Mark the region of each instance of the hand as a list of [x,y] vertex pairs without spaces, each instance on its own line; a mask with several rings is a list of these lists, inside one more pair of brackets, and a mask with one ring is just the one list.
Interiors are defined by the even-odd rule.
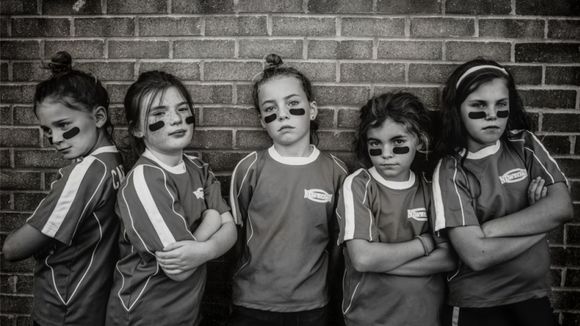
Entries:
[[542,177],[538,177],[536,178],[530,182],[530,184],[528,188],[528,195],[529,205],[533,205],[534,204],[541,199],[547,196],[547,188],[545,185],[545,181]]
[[157,261],[165,272],[168,274],[182,273],[181,272],[194,269],[205,263],[209,260],[209,250],[205,242],[202,242],[187,240],[172,243],[165,247],[163,251],[157,251],[156,254]]

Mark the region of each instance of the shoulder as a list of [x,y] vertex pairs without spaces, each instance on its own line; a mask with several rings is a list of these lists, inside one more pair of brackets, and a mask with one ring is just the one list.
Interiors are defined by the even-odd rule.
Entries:
[[244,157],[237,163],[235,168],[234,170],[234,174],[244,171],[246,171],[256,166],[257,161],[260,160],[264,159],[264,151],[255,151],[248,154]]
[[336,173],[344,176],[348,175],[348,169],[345,163],[340,159],[336,156],[330,153],[321,150],[318,158],[325,166],[327,165],[332,168],[332,170],[336,172]]
[[208,169],[210,165],[199,158],[195,156],[191,155],[184,154],[184,162],[187,162],[185,163],[194,167],[194,168],[201,169]]
[[347,176],[344,182],[344,187],[360,187],[367,188],[372,178],[370,174],[367,169],[360,168],[353,173]]

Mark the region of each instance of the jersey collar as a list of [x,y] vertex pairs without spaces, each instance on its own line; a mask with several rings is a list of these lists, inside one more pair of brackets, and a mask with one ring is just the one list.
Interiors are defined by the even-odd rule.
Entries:
[[373,167],[368,170],[372,177],[381,184],[391,189],[398,190],[403,190],[411,188],[415,184],[416,177],[412,170],[410,174],[408,181],[392,181],[384,179],[376,169],[377,168]]
[[186,169],[184,161],[182,160],[175,166],[170,166],[164,163],[155,156],[150,150],[146,149],[145,150],[142,156],[147,158],[153,161],[165,170],[173,174],[182,174],[186,173]]
[[468,152],[467,157],[467,159],[477,160],[478,159],[482,159],[486,157],[490,156],[498,152],[501,146],[501,144],[499,140],[494,143],[496,144],[484,148],[476,152]]
[[116,147],[112,145],[108,146],[103,146],[96,149],[96,150],[89,154],[90,155],[97,155],[103,153],[117,153],[118,151]]
[[283,164],[288,165],[305,165],[313,162],[319,157],[320,151],[313,145],[309,145],[312,146],[312,151],[309,156],[303,157],[289,157],[281,156],[272,145],[268,150],[269,155],[276,161]]

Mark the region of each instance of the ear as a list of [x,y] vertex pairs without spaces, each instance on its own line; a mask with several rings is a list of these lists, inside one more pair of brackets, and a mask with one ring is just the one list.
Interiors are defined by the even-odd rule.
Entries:
[[317,104],[316,101],[312,101],[311,103],[310,101],[310,120],[315,120],[317,116],[318,112]]
[[97,106],[97,107],[93,109],[93,114],[97,128],[99,128],[103,127],[106,123],[108,119],[107,110],[102,106]]
[[[144,134],[142,130],[141,130],[136,126],[134,127],[129,127],[129,131],[131,135],[137,138],[143,138],[144,136]],[[128,123],[131,125],[131,122]]]

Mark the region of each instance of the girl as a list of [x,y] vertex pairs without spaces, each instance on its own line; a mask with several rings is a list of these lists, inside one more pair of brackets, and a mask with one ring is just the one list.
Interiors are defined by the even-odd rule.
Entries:
[[118,194],[117,206],[123,225],[120,242],[121,258],[118,262],[108,307],[107,325],[199,325],[199,309],[206,279],[206,262],[224,254],[236,241],[235,227],[227,204],[221,197],[220,185],[206,163],[195,157],[184,155],[183,151],[191,142],[194,126],[193,103],[184,85],[175,76],[159,71],[144,72],[127,92],[124,103],[127,122],[137,150],[143,153],[129,173]]
[[448,246],[444,239],[432,235],[431,220],[433,216],[430,192],[425,180],[410,170],[417,151],[428,150],[429,138],[426,132],[429,122],[428,112],[420,101],[410,93],[387,93],[369,100],[361,109],[356,147],[357,155],[363,167],[347,177],[343,186],[337,212],[340,228],[340,243],[347,243],[344,251],[346,268],[343,285],[344,298],[342,308],[347,325],[439,325],[439,313],[444,299],[444,281],[440,273],[453,269],[454,263]]
[[108,117],[109,96],[99,80],[87,73],[72,69],[72,59],[67,52],[58,52],[49,65],[53,76],[37,85],[34,97],[34,111],[49,142],[65,159],[74,160],[70,165],[59,170],[59,178],[52,183],[50,191],[24,225],[9,235],[4,244],[3,253],[6,259],[12,261],[24,259],[34,255],[37,260],[34,275],[32,319],[36,325],[102,325],[105,319],[106,305],[111,284],[113,268],[117,255],[118,221],[114,208],[116,191],[124,176],[120,156],[111,139],[112,126]]
[[235,222],[242,227],[240,245],[244,248],[233,278],[233,297],[234,309],[230,325],[281,325],[287,323],[294,325],[324,325],[326,321],[326,306],[329,300],[327,292],[327,279],[335,274],[328,268],[334,262],[335,242],[330,240],[337,232],[334,217],[335,195],[346,173],[345,165],[334,156],[322,153],[310,141],[315,139],[317,107],[312,95],[311,83],[303,74],[294,68],[283,66],[281,58],[273,53],[266,58],[267,66],[254,85],[253,94],[255,106],[258,110],[261,123],[274,143],[268,150],[253,152],[240,161],[233,172],[230,196]]
[[550,286],[547,278],[550,264],[548,247],[545,234],[571,218],[571,201],[564,176],[555,161],[538,140],[528,129],[527,118],[510,72],[495,62],[476,58],[458,67],[449,78],[444,89],[442,110],[443,132],[439,150],[444,156],[435,169],[433,187],[436,209],[436,230],[448,229],[449,237],[461,261],[456,272],[448,281],[450,290],[445,325],[556,325],[548,298]]

